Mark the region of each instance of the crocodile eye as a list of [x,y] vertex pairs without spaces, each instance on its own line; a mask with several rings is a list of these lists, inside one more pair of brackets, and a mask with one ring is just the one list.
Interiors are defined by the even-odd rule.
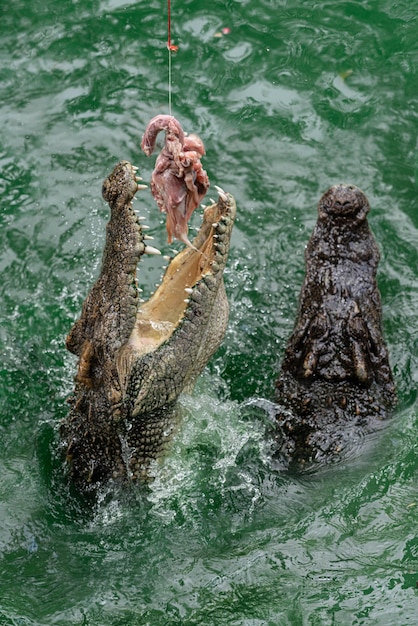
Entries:
[[103,200],[108,200],[108,199],[109,182],[107,178],[103,183],[102,188],[102,197],[105,199]]

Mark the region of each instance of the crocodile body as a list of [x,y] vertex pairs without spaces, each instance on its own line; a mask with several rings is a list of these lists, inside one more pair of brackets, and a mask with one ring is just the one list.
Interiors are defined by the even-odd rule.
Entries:
[[314,460],[329,459],[341,453],[351,441],[386,417],[396,401],[396,393],[389,362],[388,352],[382,333],[382,319],[381,300],[376,281],[376,273],[379,261],[379,252],[367,221],[369,206],[366,196],[357,188],[351,185],[336,185],[328,190],[319,201],[317,223],[305,251],[306,272],[300,295],[296,324],[289,339],[276,388],[278,406],[277,419],[279,426],[278,444],[280,453],[288,460],[305,463]]
[[235,212],[233,197],[219,190],[219,200],[204,210],[203,221],[192,247],[185,248],[170,261],[161,284],[147,302],[140,301],[136,275],[137,264],[144,255],[159,253],[145,243],[147,238],[132,206],[132,201],[139,187],[135,169],[129,162],[121,161],[103,184],[103,197],[109,203],[111,214],[108,225],[100,275],[84,302],[80,319],[75,323],[67,338],[67,349],[79,357],[74,393],[69,401],[71,410],[61,427],[71,477],[75,483],[84,488],[109,479],[139,479],[148,477],[150,463],[162,455],[176,424],[176,401],[181,393],[191,389],[196,379],[220,344],[225,333],[228,316],[228,305],[223,280]]

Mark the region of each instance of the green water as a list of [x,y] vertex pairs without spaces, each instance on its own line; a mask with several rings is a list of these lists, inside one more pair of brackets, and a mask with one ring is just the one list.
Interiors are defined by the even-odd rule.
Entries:
[[[65,414],[76,362],[64,349],[65,337],[99,268],[108,211],[100,196],[102,180],[122,157],[135,162],[148,182],[153,164],[138,149],[147,120],[168,107],[165,1],[131,2],[120,0],[3,0],[0,23],[1,206],[0,251],[1,284],[0,499],[0,625],[300,626],[355,625],[404,626],[418,623],[417,357],[418,264],[417,155],[418,95],[417,1],[196,0],[173,0],[173,40],[181,47],[173,60],[173,112],[188,130],[199,132],[207,144],[204,164],[212,181],[235,195],[239,211],[226,278],[231,307],[230,323],[224,344],[201,377],[193,395],[182,399],[183,425],[149,492],[103,493],[92,507],[70,494],[58,456],[57,423]],[[370,223],[383,254],[378,274],[384,310],[384,327],[399,393],[399,406],[384,430],[363,440],[341,463],[291,476],[272,461],[264,411],[245,404],[250,400],[272,397],[274,381],[293,322],[303,271],[303,251],[316,217],[316,204],[323,190],[335,182],[354,182],[367,193],[372,207]],[[162,219],[146,191],[139,204],[163,253],[168,251]],[[145,259],[140,279],[150,293],[161,272],[161,259]],[[230,34],[213,36],[225,26]]]

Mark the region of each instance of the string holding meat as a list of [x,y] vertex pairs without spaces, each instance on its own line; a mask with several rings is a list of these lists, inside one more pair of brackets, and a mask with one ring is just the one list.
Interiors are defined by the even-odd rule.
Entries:
[[150,156],[155,147],[156,139],[159,132],[165,131],[165,145],[157,158],[151,181],[151,191],[161,211],[167,213],[166,227],[168,235],[168,243],[172,242],[173,236],[190,247],[193,247],[188,238],[188,222],[193,212],[202,201],[209,187],[209,180],[206,172],[203,168],[200,159],[205,153],[204,144],[198,135],[192,134],[186,136],[178,120],[174,116],[161,114],[152,118],[148,124],[142,139],[141,146],[146,155]]

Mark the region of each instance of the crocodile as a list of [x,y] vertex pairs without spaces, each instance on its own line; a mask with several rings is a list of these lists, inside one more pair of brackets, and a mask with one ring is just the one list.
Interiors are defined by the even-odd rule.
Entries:
[[81,315],[72,328],[66,340],[66,348],[78,357],[78,366],[73,393],[69,399],[69,413],[62,423],[60,429],[71,481],[83,489],[91,489],[111,479],[123,481],[146,480],[151,475],[153,462],[161,458],[177,425],[176,402],[180,394],[191,390],[196,379],[219,346],[225,333],[229,313],[223,278],[236,211],[235,201],[231,195],[218,188],[218,199],[204,209],[202,223],[191,245],[183,249],[170,260],[160,285],[147,301],[141,301],[136,275],[137,266],[145,254],[159,254],[158,250],[147,243],[150,238],[131,204],[135,195],[142,186],[136,168],[127,161],[120,161],[103,184],[103,198],[109,203],[110,213],[100,274],[83,304]]
[[382,312],[381,299],[376,280],[376,273],[380,257],[378,248],[368,224],[369,203],[363,192],[353,185],[338,184],[329,188],[320,199],[318,206],[318,219],[305,251],[305,278],[301,289],[295,326],[288,340],[276,387],[277,408],[275,412],[277,453],[286,463],[299,465],[317,461],[328,461],[338,458],[360,434],[373,429],[390,413],[396,402],[396,392],[389,361],[388,351],[382,333]]

